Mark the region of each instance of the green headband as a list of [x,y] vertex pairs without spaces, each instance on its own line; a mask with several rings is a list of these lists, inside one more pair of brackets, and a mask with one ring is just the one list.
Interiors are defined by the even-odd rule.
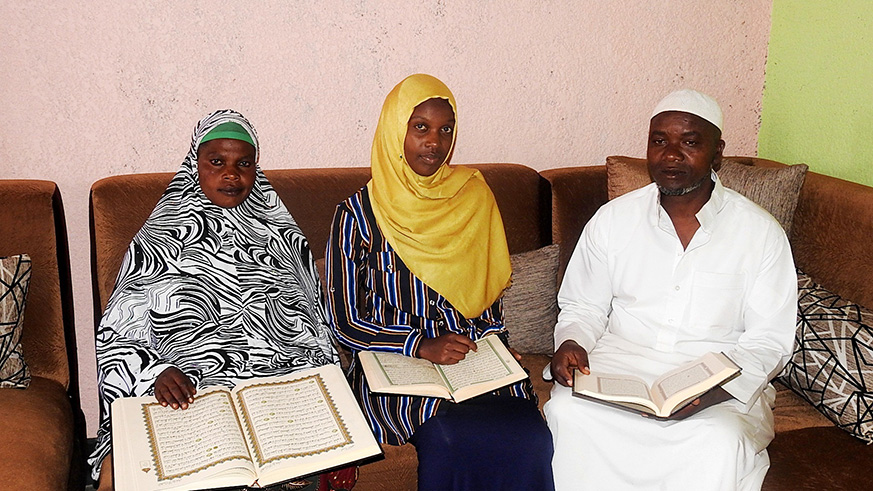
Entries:
[[231,139],[243,141],[248,143],[255,147],[255,144],[251,136],[240,124],[231,121],[220,124],[211,130],[201,139],[200,144],[213,140],[220,139]]

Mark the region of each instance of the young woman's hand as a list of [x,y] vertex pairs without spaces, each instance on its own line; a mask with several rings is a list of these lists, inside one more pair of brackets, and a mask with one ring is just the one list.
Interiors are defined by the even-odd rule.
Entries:
[[471,350],[476,351],[477,347],[475,343],[470,339],[459,334],[452,333],[440,335],[436,338],[427,338],[420,341],[416,354],[418,358],[425,359],[434,363],[447,365],[454,364],[465,358],[467,352]]
[[182,371],[175,367],[168,367],[157,377],[154,387],[154,394],[159,403],[164,407],[169,406],[175,409],[187,409],[189,404],[193,403],[193,397],[196,393],[196,389],[194,385],[191,381]]

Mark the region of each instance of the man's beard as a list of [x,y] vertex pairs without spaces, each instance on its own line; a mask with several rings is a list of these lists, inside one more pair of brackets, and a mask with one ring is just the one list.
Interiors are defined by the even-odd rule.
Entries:
[[688,187],[676,189],[669,189],[662,186],[658,184],[658,188],[661,194],[665,196],[681,196],[692,192],[696,190],[702,186],[710,176],[705,175],[702,179]]

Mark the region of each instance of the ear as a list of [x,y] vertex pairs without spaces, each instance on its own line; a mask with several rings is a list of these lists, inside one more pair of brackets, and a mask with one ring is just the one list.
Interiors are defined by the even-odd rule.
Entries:
[[725,146],[725,141],[720,139],[717,145],[715,150],[715,154],[713,158],[711,166],[713,171],[717,172],[720,168],[722,164],[723,150]]

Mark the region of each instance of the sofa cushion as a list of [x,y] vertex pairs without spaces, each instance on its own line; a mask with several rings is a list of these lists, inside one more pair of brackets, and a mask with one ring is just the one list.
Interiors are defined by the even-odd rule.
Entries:
[[814,283],[808,275],[798,273],[798,315],[795,350],[788,364],[780,376],[780,380],[798,393],[838,426],[864,441],[873,442],[873,311],[848,301]]
[[2,438],[0,445],[0,489],[56,490],[77,489],[72,485],[68,488],[74,444],[74,419],[66,389],[58,381],[34,375],[28,388],[21,390],[3,390],[0,400],[0,434]]
[[622,195],[650,184],[652,180],[649,174],[646,160],[622,156],[609,156],[606,160],[607,182],[607,198],[611,200]]
[[553,330],[557,320],[557,278],[559,263],[559,246],[554,244],[536,250],[512,255],[512,285],[507,290],[504,297],[505,322],[510,335],[510,341],[513,348],[522,353],[541,354],[553,354]]
[[791,236],[791,228],[800,193],[808,168],[807,164],[799,164],[778,168],[761,167],[730,158],[725,158],[718,172],[719,177],[725,186],[742,194],[766,210],[776,218],[788,235]]
[[[763,208],[776,218],[790,237],[791,227],[800,192],[808,167],[804,164],[772,167],[755,165],[753,160],[745,158],[725,157],[720,168],[717,172],[724,186],[740,193]],[[642,187],[652,182],[648,172],[646,160],[620,156],[611,156],[606,159],[608,200]]]
[[354,490],[359,491],[382,491],[413,490],[417,489],[417,471],[418,463],[416,449],[410,442],[399,446],[380,444],[384,458],[375,458],[360,464],[359,474]]
[[771,464],[762,486],[763,491],[780,490],[805,490],[852,491],[870,488],[870,477],[864,469],[870,469],[870,448],[832,426],[807,428],[777,433],[774,439],[767,449]]
[[775,406],[773,412],[775,423],[775,430],[777,434],[782,432],[811,427],[824,427],[835,428],[833,423],[806,400],[776,378],[772,384],[776,390]]
[[31,274],[31,260],[27,254],[0,258],[0,388],[27,388],[30,382],[30,373],[24,358],[23,350],[20,343],[27,295]]

